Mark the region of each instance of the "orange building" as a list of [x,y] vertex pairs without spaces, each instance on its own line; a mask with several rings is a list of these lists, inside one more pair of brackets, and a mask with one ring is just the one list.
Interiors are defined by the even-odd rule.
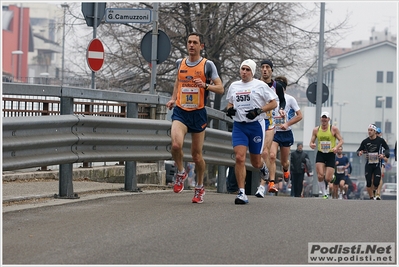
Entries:
[[30,21],[29,8],[20,7],[13,5],[8,6],[3,6],[2,13],[3,20],[2,39],[2,61],[3,81],[7,78],[12,78],[13,75],[15,80],[19,80],[26,82],[28,74],[28,53],[32,44],[31,41]]

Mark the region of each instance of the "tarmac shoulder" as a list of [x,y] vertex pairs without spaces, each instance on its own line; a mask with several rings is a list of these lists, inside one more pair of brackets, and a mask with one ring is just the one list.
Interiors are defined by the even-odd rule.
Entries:
[[172,187],[169,185],[137,184],[137,189],[129,191],[124,190],[124,183],[114,183],[96,182],[88,180],[77,181],[73,181],[73,193],[71,197],[59,197],[59,181],[55,179],[34,179],[32,180],[3,181],[2,186],[2,198],[3,202],[2,211],[3,213],[13,211],[46,206],[60,205],[78,201],[82,201],[107,197],[118,196],[130,194],[147,193],[151,193],[172,192]]

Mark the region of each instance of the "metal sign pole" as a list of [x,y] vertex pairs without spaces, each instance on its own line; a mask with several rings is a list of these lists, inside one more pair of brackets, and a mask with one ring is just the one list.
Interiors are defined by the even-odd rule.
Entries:
[[[97,22],[98,12],[98,4],[96,1],[94,4],[94,10],[93,33],[93,39],[97,38],[96,37]],[[91,82],[91,87],[92,89],[96,89],[95,77],[95,73],[96,72],[92,71]]]
[[157,60],[158,50],[157,52],[158,44],[158,3],[154,3],[153,8],[153,20],[152,43],[151,64],[151,77],[150,90],[150,94],[154,94],[154,92],[156,85],[156,78]]
[[[325,3],[321,3],[320,22],[320,34],[319,41],[318,64],[318,71],[316,101],[315,124],[316,125],[320,125],[320,119],[322,99],[323,76],[323,66],[324,44],[324,31],[325,9]],[[319,195],[318,185],[318,181],[317,172],[315,166],[314,176],[313,174],[312,191],[314,197]],[[316,146],[314,155],[315,159],[318,149],[317,144]]]

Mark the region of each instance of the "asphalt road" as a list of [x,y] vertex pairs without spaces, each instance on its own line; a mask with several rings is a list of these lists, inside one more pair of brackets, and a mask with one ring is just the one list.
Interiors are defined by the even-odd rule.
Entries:
[[229,265],[308,264],[308,242],[397,242],[397,208],[396,201],[325,200],[320,198],[299,198],[266,196],[263,200],[249,195],[249,205],[234,205],[235,195],[207,192],[204,204],[191,204],[192,191],[186,190],[179,194],[175,194],[171,191],[155,193],[138,193],[69,203],[61,205],[40,207],[3,213],[3,264],[119,264],[225,264]]

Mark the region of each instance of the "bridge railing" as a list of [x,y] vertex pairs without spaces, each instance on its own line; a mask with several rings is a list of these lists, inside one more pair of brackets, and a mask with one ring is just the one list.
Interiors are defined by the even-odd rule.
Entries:
[[[164,119],[139,119],[137,107],[139,103],[154,105],[156,110],[160,110],[157,106],[164,107],[169,98],[163,96],[106,91],[81,88],[62,88],[55,86],[3,83],[3,95],[21,95],[55,97],[60,99],[60,115],[42,116],[3,117],[3,170],[13,170],[59,164],[60,197],[73,198],[72,173],[72,164],[83,162],[125,161],[125,190],[132,191],[137,190],[136,167],[136,161],[144,162],[166,160],[171,159],[170,148],[171,144],[170,135],[171,122]],[[221,111],[213,109],[207,107],[208,117],[218,121],[218,129],[207,128],[203,151],[204,158],[207,163],[218,166],[218,192],[225,192],[225,167],[234,165],[234,153],[231,144],[231,133],[227,131],[227,124],[233,122]],[[73,114],[74,98],[95,100],[114,101],[126,103],[126,117],[108,117]],[[191,161],[191,136],[187,134],[183,147],[185,161]],[[252,179],[259,179],[258,171],[254,171]],[[249,170],[254,170],[248,159],[246,165]],[[156,117],[166,117],[162,115]]]

